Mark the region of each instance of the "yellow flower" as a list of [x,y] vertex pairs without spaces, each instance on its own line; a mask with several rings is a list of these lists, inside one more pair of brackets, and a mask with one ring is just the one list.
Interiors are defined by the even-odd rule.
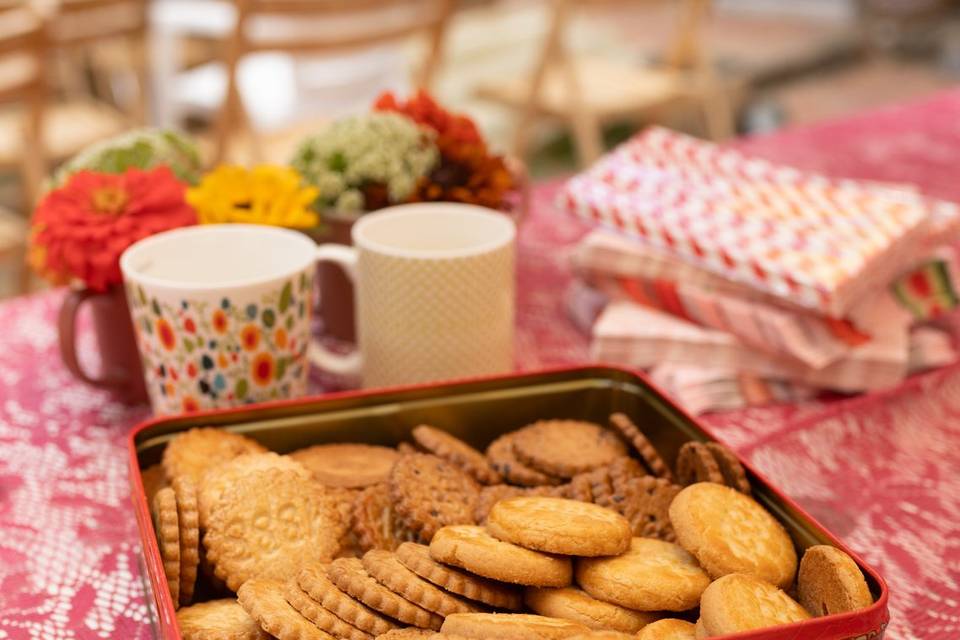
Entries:
[[198,186],[188,189],[187,202],[195,208],[200,224],[227,223],[251,223],[296,228],[315,227],[318,223],[318,217],[312,206],[318,195],[317,188],[303,185],[299,174],[291,168],[277,166],[261,165],[249,170],[240,166],[222,165],[204,176]]

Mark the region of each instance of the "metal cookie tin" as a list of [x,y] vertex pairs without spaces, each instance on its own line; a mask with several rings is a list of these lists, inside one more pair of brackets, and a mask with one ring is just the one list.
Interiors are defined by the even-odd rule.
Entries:
[[[412,427],[425,423],[447,430],[481,449],[498,436],[539,419],[558,418],[587,420],[605,424],[610,413],[622,410],[633,418],[668,462],[673,462],[681,445],[690,440],[712,441],[712,435],[639,374],[623,369],[596,366],[564,369],[396,389],[339,393],[313,398],[151,420],[136,427],[129,436],[129,459],[134,507],[143,544],[145,563],[157,607],[160,638],[181,639],[167,585],[139,470],[159,462],[165,444],[173,435],[196,426],[217,426],[255,438],[265,446],[280,453],[317,443],[348,442],[394,445],[407,438]],[[880,575],[748,465],[744,463],[757,500],[785,525],[799,550],[815,544],[833,544],[850,554],[860,564],[876,601],[871,607],[857,612],[811,619],[801,623],[725,636],[731,640],[795,640],[802,637],[823,640],[880,640],[888,621],[888,589]]]

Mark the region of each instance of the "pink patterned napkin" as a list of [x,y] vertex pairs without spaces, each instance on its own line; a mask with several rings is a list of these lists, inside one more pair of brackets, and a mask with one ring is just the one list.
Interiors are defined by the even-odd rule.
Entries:
[[926,237],[955,225],[955,205],[932,202],[912,190],[800,172],[660,128],[650,128],[618,148],[587,171],[567,182],[559,198],[561,207],[578,216],[604,224],[717,277],[831,317],[843,317],[859,299],[887,283],[927,248]]

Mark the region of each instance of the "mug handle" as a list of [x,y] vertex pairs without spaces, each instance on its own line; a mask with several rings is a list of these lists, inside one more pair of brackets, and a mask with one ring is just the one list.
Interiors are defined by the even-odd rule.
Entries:
[[76,348],[76,319],[82,305],[89,300],[105,294],[85,289],[83,290],[70,290],[64,300],[59,313],[58,322],[59,347],[62,360],[69,371],[80,380],[94,387],[104,389],[118,389],[126,386],[127,382],[125,376],[118,372],[109,372],[105,366],[100,377],[93,377],[84,370],[80,363]]
[[[347,354],[341,354],[335,353],[313,339],[308,348],[308,358],[312,364],[322,370],[337,376],[354,378],[359,376],[362,369],[362,357],[358,348]],[[357,284],[356,275],[357,253],[355,249],[348,246],[336,244],[322,244],[317,247],[315,256],[317,262],[329,262],[339,266],[347,275],[356,289]]]

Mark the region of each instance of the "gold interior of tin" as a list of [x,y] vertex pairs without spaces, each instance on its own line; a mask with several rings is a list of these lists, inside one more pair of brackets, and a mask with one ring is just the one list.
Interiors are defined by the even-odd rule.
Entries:
[[[158,462],[167,441],[177,433],[196,426],[216,426],[250,436],[273,451],[283,453],[314,444],[337,442],[357,442],[392,446],[409,439],[410,430],[423,423],[446,430],[482,450],[497,436],[541,419],[582,419],[606,425],[610,414],[619,411],[630,416],[672,467],[680,447],[689,440],[709,440],[699,426],[674,408],[640,378],[626,371],[598,367],[384,393],[365,397],[320,398],[298,404],[203,418],[187,415],[160,423],[136,435],[136,447],[141,469]],[[800,551],[814,544],[831,544],[830,540],[800,513],[780,499],[775,492],[748,472],[755,499],[783,523]],[[880,595],[879,584],[865,571],[874,599]]]

